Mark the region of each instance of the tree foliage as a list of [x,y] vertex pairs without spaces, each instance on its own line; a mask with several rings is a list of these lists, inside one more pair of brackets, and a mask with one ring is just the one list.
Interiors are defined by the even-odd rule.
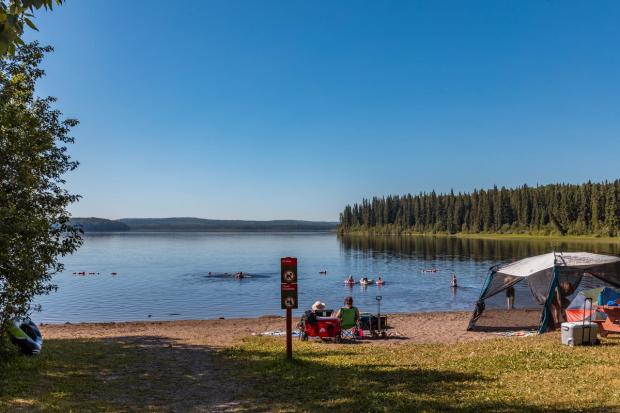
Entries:
[[78,163],[72,160],[67,152],[67,144],[74,143],[69,131],[79,123],[73,119],[64,119],[61,112],[53,107],[55,97],[39,98],[34,95],[36,81],[45,74],[39,65],[45,53],[51,51],[52,47],[40,47],[36,42],[18,48],[13,56],[0,59],[0,329],[10,319],[27,315],[31,310],[31,300],[35,295],[47,293],[55,288],[51,281],[52,275],[64,269],[58,258],[77,250],[81,242],[80,232],[71,226],[67,206],[80,198],[64,189],[63,175],[77,167]]
[[22,37],[26,25],[34,30],[38,30],[32,20],[34,18],[33,11],[43,8],[47,10],[52,10],[54,5],[61,5],[64,0],[0,0],[0,56],[7,54],[14,54],[15,48],[24,45]]
[[595,235],[615,236],[620,234],[620,179],[612,182],[594,183],[590,182],[579,185],[567,184],[556,184],[533,187],[523,186],[513,189],[495,187],[489,190],[475,190],[471,193],[446,194],[424,193],[417,195],[391,196],[369,200],[364,199],[361,204],[347,205],[340,215],[339,232],[400,233],[406,232],[417,233],[509,233]]

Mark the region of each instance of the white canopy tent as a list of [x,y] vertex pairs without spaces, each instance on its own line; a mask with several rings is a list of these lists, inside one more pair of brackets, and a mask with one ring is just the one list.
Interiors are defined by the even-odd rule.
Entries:
[[620,287],[620,257],[583,252],[557,253],[553,252],[546,254],[527,258],[505,265],[492,267],[486,280],[479,299],[476,304],[468,329],[472,330],[485,309],[485,300],[523,281],[527,281],[529,289],[537,303],[543,306],[538,332],[540,333],[547,331],[553,326],[551,308],[554,304],[565,310],[564,298],[573,293],[577,288],[585,273],[615,287]]

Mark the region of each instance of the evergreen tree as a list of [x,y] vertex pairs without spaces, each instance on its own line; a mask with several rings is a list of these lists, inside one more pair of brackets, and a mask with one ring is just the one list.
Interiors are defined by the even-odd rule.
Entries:
[[607,189],[605,201],[605,228],[608,235],[612,236],[616,234],[618,221],[617,222],[618,210],[618,203],[616,189],[612,183],[611,185],[607,185]]
[[362,229],[366,231],[395,233],[408,232],[424,233],[437,232],[455,233],[460,232],[502,232],[576,234],[603,234],[615,235],[620,233],[620,179],[613,182],[595,183],[590,182],[580,185],[559,184],[531,187],[525,185],[512,189],[494,187],[489,190],[475,190],[471,193],[458,193],[438,194],[434,191],[415,195],[377,197],[346,207],[340,215],[340,232],[355,231]]

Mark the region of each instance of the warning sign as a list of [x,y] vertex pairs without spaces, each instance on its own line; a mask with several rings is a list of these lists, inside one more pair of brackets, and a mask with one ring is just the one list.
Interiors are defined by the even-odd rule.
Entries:
[[287,283],[294,283],[296,279],[296,275],[294,272],[290,271],[286,271],[282,276],[283,280]]
[[296,301],[295,297],[290,296],[284,298],[284,306],[288,308],[292,308],[296,307]]
[[297,259],[292,257],[281,258],[281,309],[293,309],[298,308],[297,276]]
[[281,258],[281,283],[297,283],[297,259],[291,257]]

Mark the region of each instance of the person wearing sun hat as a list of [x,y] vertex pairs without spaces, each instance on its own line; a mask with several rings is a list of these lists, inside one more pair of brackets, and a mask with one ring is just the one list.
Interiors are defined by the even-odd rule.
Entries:
[[306,311],[302,317],[299,326],[303,326],[304,321],[307,322],[313,323],[317,321],[317,317],[321,316],[325,316],[325,303],[317,300],[311,307],[311,310]]

